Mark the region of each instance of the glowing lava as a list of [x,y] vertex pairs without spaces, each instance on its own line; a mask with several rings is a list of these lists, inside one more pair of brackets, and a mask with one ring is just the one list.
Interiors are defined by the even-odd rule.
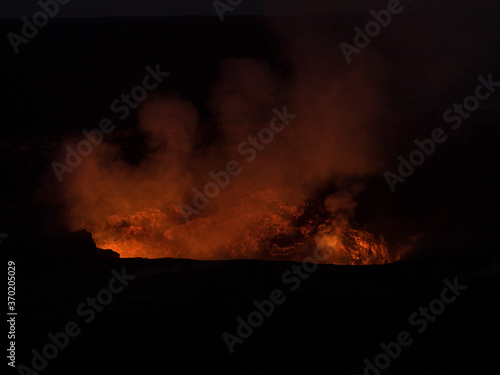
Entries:
[[389,263],[398,259],[391,256],[388,250],[387,245],[383,237],[378,238],[369,232],[357,230],[350,227],[346,219],[341,219],[336,222],[327,224],[321,226],[316,237],[316,242],[319,247],[325,250],[330,256],[327,261],[330,263],[339,264],[360,265]]
[[[186,223],[181,218],[181,214],[178,208],[163,209],[153,208],[126,213],[109,215],[106,219],[93,224],[87,223],[86,229],[93,233],[93,237],[98,247],[116,251],[123,257],[159,258],[164,257],[206,259],[286,259],[300,261],[305,258],[315,246],[319,246],[328,257],[325,263],[356,265],[377,264],[387,263],[396,260],[390,254],[384,239],[367,232],[355,229],[350,226],[347,218],[341,216],[328,218],[322,222],[312,219],[297,226],[297,221],[304,213],[304,205],[288,206],[278,200],[276,194],[270,191],[263,191],[252,196],[252,201],[258,203],[251,209],[243,204],[230,208],[231,215],[221,218],[215,215],[206,214]],[[173,221],[172,216],[178,219]]]

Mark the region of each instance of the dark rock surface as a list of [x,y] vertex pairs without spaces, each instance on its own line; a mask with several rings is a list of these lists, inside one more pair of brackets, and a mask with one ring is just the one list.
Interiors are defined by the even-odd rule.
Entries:
[[[49,341],[47,334],[62,331],[69,320],[76,322],[81,331],[55,359],[48,361],[44,374],[136,374],[157,373],[190,374],[197,372],[228,374],[284,373],[331,374],[363,374],[365,357],[372,361],[381,352],[380,343],[394,341],[401,331],[408,331],[414,340],[382,374],[495,374],[497,369],[499,314],[500,271],[498,262],[474,267],[462,261],[423,260],[380,266],[345,266],[321,265],[292,292],[293,283],[284,283],[281,276],[295,264],[286,262],[244,261],[214,261],[119,259],[98,261],[57,261],[47,262],[17,261],[18,334],[17,361],[28,366],[32,358],[31,349],[41,350]],[[236,344],[231,355],[221,337],[224,332],[236,334],[238,315],[245,319],[256,309],[252,302],[268,299],[274,289],[282,290],[286,299],[242,344]],[[467,288],[420,334],[409,322],[409,316],[442,295],[445,277],[452,282],[456,276]],[[96,298],[113,277],[112,269],[136,277],[88,322],[90,315],[79,314],[77,309],[89,297]]]

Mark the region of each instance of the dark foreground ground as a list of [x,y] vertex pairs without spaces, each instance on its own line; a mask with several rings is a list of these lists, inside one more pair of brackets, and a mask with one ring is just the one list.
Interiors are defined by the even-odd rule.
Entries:
[[[413,341],[381,374],[498,374],[498,352],[500,272],[498,261],[473,263],[463,260],[421,260],[388,265],[359,267],[322,265],[299,284],[286,272],[299,263],[255,261],[214,261],[122,259],[87,260],[49,262],[16,260],[17,288],[16,363],[31,367],[32,348],[41,352],[50,341],[47,334],[61,332],[69,321],[75,322],[81,331],[40,373],[47,374],[192,374],[196,372],[226,374],[294,373],[315,374],[363,374],[365,357],[372,361],[382,350],[379,344],[393,342],[402,331],[407,331]],[[255,308],[252,302],[268,299],[273,289],[281,289],[286,299],[242,344],[236,344],[231,355],[222,338],[224,331],[236,335],[238,315],[245,319]],[[458,283],[467,286],[454,301],[446,304],[443,312],[420,333],[424,323],[408,322],[411,315],[441,296],[445,278],[453,283],[455,276]],[[104,296],[114,269],[121,273],[123,267],[126,274],[135,276],[121,292],[114,295],[111,302],[93,317],[88,308],[76,310],[89,297]],[[282,275],[287,275],[289,282],[283,282]]]

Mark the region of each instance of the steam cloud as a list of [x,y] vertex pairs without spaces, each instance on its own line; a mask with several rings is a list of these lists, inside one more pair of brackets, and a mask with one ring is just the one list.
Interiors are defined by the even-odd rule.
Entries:
[[[64,191],[61,197],[65,204],[70,230],[86,229],[93,233],[98,246],[114,248],[126,256],[163,257],[167,256],[206,259],[285,257],[289,259],[303,259],[312,244],[304,242],[288,242],[282,238],[296,238],[315,232],[313,227],[297,227],[296,220],[304,211],[305,204],[322,190],[334,186],[336,190],[323,201],[325,210],[346,220],[354,214],[360,178],[383,173],[392,155],[389,145],[396,125],[394,119],[386,116],[390,101],[388,90],[391,68],[384,57],[374,49],[367,49],[357,61],[348,67],[338,49],[339,37],[306,23],[286,29],[280,21],[273,21],[270,26],[280,36],[282,43],[280,57],[288,72],[284,73],[263,60],[248,58],[229,58],[221,63],[219,80],[213,88],[209,106],[217,121],[217,132],[210,142],[201,142],[201,128],[197,111],[192,103],[176,97],[151,94],[139,111],[139,127],[146,140],[146,155],[136,164],[126,163],[119,146],[106,142],[94,150],[63,184]],[[179,209],[181,203],[190,204],[194,188],[201,188],[210,181],[209,172],[223,170],[230,159],[238,160],[243,169],[208,206],[186,224]],[[238,150],[239,144],[267,124],[273,115],[272,109],[285,107],[298,117],[248,164]],[[447,85],[435,83],[435,95]]]

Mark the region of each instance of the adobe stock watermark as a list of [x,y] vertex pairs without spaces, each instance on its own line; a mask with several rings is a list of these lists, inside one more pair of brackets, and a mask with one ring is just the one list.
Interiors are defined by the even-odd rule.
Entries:
[[[452,284],[447,278],[443,282],[445,286],[440,293],[440,297],[432,300],[427,307],[420,306],[418,310],[409,316],[408,321],[411,327],[416,328],[416,332],[421,334],[427,330],[429,323],[433,323],[445,310],[447,305],[455,301],[462,291],[466,290],[469,287],[458,283],[458,279],[456,276]],[[362,375],[380,375],[382,370],[386,370],[392,362],[400,356],[403,348],[410,346],[414,341],[410,332],[405,329],[396,335],[396,340],[388,343],[380,342],[381,351],[372,361],[367,358],[364,359],[365,368]]]
[[56,17],[60,10],[60,5],[67,5],[71,0],[41,0],[36,3],[42,9],[34,13],[30,21],[25,15],[20,19],[23,23],[21,30],[22,36],[13,32],[8,32],[7,37],[16,55],[19,51],[19,46],[23,44],[25,45],[29,43],[29,41],[38,35],[40,29],[44,27],[48,24],[50,18]]
[[[55,161],[51,165],[59,182],[62,182],[64,173],[70,173],[82,162],[83,158],[91,154],[94,147],[98,146],[102,143],[104,135],[112,132],[116,127],[112,120],[108,116],[99,120],[99,127],[88,131],[83,129],[82,133],[85,139],[79,141],[75,149],[69,145],[66,146],[66,151],[65,164]],[[145,100],[149,92],[157,88],[170,73],[161,71],[158,63],[154,69],[148,66],[145,69],[147,73],[142,80],[142,84],[132,88],[129,93],[122,93],[119,99],[114,100],[110,105],[112,112],[117,115],[119,120],[123,120],[128,117],[132,109],[136,109],[140,103]]]
[[[196,188],[192,190],[194,194],[192,201],[192,206],[181,204],[179,208],[183,217],[185,222],[188,223],[189,219],[192,215],[199,215],[201,211],[209,205],[210,201],[218,196],[221,190],[228,186],[232,178],[240,174],[244,169],[237,160],[229,160],[226,165],[226,168],[216,173],[212,171],[208,175],[213,181],[208,182],[204,185],[203,192]],[[282,132],[290,122],[298,116],[287,112],[287,108],[285,105],[281,112],[274,107],[272,111],[275,115],[270,121],[268,126],[260,129],[256,136],[249,136],[246,141],[241,142],[238,146],[238,153],[242,156],[249,155],[245,160],[249,163],[255,159],[258,153],[262,151],[274,140],[275,134]],[[281,124],[277,125],[278,119],[281,120]]]
[[[31,360],[31,368],[20,363],[16,368],[20,375],[37,375],[42,371],[46,369],[50,361],[56,358],[60,352],[68,347],[71,338],[76,338],[82,331],[78,323],[74,321],[68,321],[65,325],[63,330],[55,333],[49,332],[47,336],[49,342],[43,346],[40,350],[33,348],[31,352],[33,356]],[[126,274],[125,268],[122,268],[121,273],[113,269],[111,273],[114,277],[110,279],[106,288],[100,290],[97,294],[95,298],[87,297],[86,301],[79,304],[76,308],[77,315],[82,318],[84,323],[89,324],[93,322],[98,312],[102,312],[106,306],[111,303],[115,295],[121,293],[131,280],[135,279],[136,276]]]
[[354,27],[355,35],[353,41],[353,45],[342,41],[339,46],[348,64],[352,63],[351,54],[360,54],[364,48],[365,48],[371,43],[372,39],[376,37],[381,33],[382,29],[387,27],[390,23],[393,15],[400,14],[404,9],[403,5],[401,4],[399,0],[390,0],[387,4],[387,9],[383,9],[378,12],[371,10],[370,15],[374,18],[366,23],[363,30],[357,26]]
[[[415,171],[416,167],[420,166],[425,162],[426,158],[431,156],[435,152],[437,144],[444,143],[448,138],[444,129],[439,127],[432,130],[430,137],[421,141],[417,139],[413,140],[417,148],[410,152],[407,158],[400,155],[396,158],[400,162],[397,169],[398,174],[388,171],[384,172],[384,176],[391,192],[395,192],[395,184],[405,182]],[[461,126],[464,120],[470,118],[472,113],[476,111],[480,106],[480,102],[488,99],[495,92],[496,88],[500,87],[500,82],[494,82],[491,73],[486,79],[481,75],[477,77],[479,84],[477,85],[473,95],[468,96],[464,99],[462,104],[454,103],[452,107],[444,111],[443,116],[444,123],[452,124],[450,129],[457,130]]]
[[227,0],[223,1],[219,0],[215,0],[214,2],[213,0],[213,6],[215,10],[221,21],[221,22],[224,21],[224,13],[226,12],[230,12],[234,11],[235,7],[239,6],[243,1],[244,0]]
[[[275,310],[275,307],[283,304],[287,299],[285,292],[282,288],[276,288],[271,291],[268,298],[261,301],[254,300],[253,303],[255,309],[251,311],[245,320],[240,315],[236,319],[237,325],[235,335],[226,331],[221,335],[230,353],[233,354],[235,350],[234,348],[236,344],[243,344],[253,334],[255,329],[259,328],[263,324],[265,319],[271,317]],[[281,280],[290,292],[294,292],[298,290],[302,282],[308,279],[318,268],[318,263],[327,260],[329,256],[320,255],[320,247],[316,247],[312,256],[305,258],[300,265],[295,264],[282,274]]]

